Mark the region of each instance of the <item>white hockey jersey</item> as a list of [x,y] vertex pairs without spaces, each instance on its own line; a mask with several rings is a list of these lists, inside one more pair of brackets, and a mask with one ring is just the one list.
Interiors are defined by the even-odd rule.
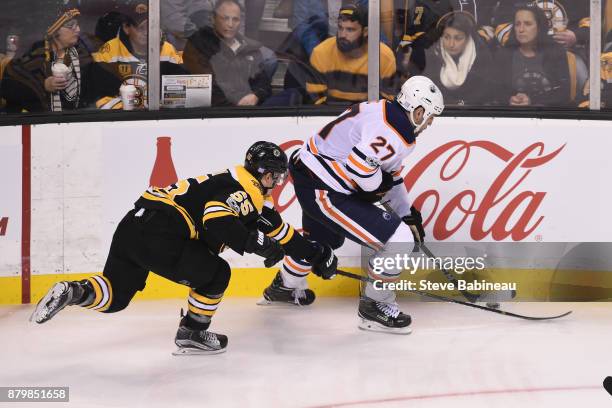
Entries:
[[396,102],[382,100],[378,102],[365,102],[354,105],[305,142],[299,153],[300,160],[329,187],[335,191],[346,194],[351,194],[357,191],[357,186],[364,191],[375,191],[381,184],[383,171],[393,174],[398,183],[388,192],[384,199],[389,203],[399,216],[409,215],[410,205],[407,192],[400,176],[403,161],[412,151],[416,142],[414,129],[405,112]]

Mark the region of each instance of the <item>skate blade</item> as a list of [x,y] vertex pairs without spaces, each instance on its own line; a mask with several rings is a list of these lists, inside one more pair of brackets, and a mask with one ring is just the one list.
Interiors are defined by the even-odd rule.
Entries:
[[399,328],[390,328],[376,322],[371,321],[363,319],[362,318],[358,326],[362,330],[368,331],[381,332],[391,334],[397,334],[406,335],[411,333],[411,329],[409,327]]
[[66,289],[62,283],[58,282],[53,286],[37,304],[29,319],[30,322],[35,322],[41,324],[51,319],[37,319],[45,314],[43,313],[47,307],[48,303],[56,296],[62,293]]
[[256,305],[262,306],[278,308],[283,308],[306,307],[310,305],[305,305],[297,304],[294,302],[272,301],[269,300],[264,297],[263,297],[255,303],[258,304]]
[[226,351],[226,348],[215,350],[206,350],[194,348],[182,348],[178,347],[171,355],[177,356],[200,355],[211,355],[223,353]]
[[266,297],[261,297],[260,300],[259,300],[255,303],[260,306],[269,306],[274,305],[275,302],[270,301],[265,298]]

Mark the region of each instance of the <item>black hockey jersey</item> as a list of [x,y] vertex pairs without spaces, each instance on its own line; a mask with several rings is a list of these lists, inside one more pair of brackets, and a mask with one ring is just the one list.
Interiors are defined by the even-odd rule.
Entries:
[[313,244],[304,238],[289,225],[284,223],[268,197],[264,197],[264,190],[260,183],[242,165],[216,174],[209,174],[182,180],[165,188],[149,187],[135,203],[136,208],[156,209],[166,211],[175,215],[185,226],[185,236],[194,239],[203,240],[213,252],[218,253],[228,246],[239,254],[243,254],[248,235],[252,231],[258,229],[279,242],[288,254],[298,259],[309,259],[314,253]]
[[[435,29],[440,18],[450,13],[459,11],[469,13],[474,19],[477,28],[489,25],[493,4],[492,0],[488,0],[477,2],[473,0],[394,0],[394,39],[393,43],[395,47],[414,44],[423,48],[428,48],[439,39],[441,32]],[[478,29],[479,34],[486,40],[487,34]]]

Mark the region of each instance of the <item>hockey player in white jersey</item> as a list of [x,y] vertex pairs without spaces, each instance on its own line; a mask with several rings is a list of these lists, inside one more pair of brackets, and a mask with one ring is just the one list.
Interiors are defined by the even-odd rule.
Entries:
[[[301,149],[292,156],[290,167],[296,195],[303,211],[303,228],[306,236],[337,249],[343,244],[345,237],[375,250],[375,256],[390,256],[392,243],[421,242],[425,236],[420,213],[411,205],[406,188],[400,175],[404,160],[414,149],[418,135],[425,130],[444,109],[443,95],[430,79],[416,75],[405,82],[394,101],[366,102],[354,105],[306,141]],[[367,284],[360,299],[359,305],[360,329],[400,333],[410,333],[411,317],[399,310],[394,291],[374,289],[373,284]],[[265,302],[290,302],[303,305],[311,304],[315,298],[313,291],[307,288],[306,277],[312,268],[306,261],[286,256],[281,269],[270,286],[264,292]],[[400,270],[387,270],[378,274],[369,268],[372,278],[393,281],[399,279]],[[393,212],[387,212],[374,203],[383,201],[392,207]]]

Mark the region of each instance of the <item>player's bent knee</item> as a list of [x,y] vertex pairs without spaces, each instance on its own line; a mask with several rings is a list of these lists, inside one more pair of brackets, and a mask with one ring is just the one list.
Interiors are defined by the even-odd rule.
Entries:
[[402,272],[407,269],[408,265],[404,260],[406,259],[405,254],[409,256],[413,246],[413,236],[409,227],[405,224],[401,223],[382,249],[370,257],[368,271],[370,276],[374,279],[381,280],[385,282],[395,282],[399,280]]
[[334,239],[329,243],[330,247],[334,250],[339,249],[343,245],[345,241],[345,237],[341,236],[338,236],[338,237]]
[[210,294],[220,294],[224,292],[228,286],[231,276],[231,269],[228,263],[224,259],[219,258],[220,262],[217,263],[215,270],[214,275],[211,280],[207,283],[197,287],[197,291],[200,292]]

